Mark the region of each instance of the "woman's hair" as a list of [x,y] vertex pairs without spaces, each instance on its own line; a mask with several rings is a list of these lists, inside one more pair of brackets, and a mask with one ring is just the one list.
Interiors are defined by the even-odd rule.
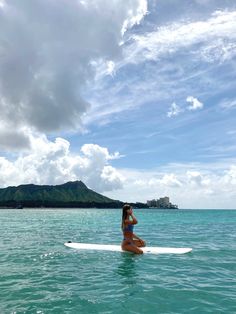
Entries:
[[122,219],[121,227],[123,231],[124,225],[124,221],[127,219],[128,215],[127,211],[131,209],[131,206],[129,204],[126,204],[123,206]]

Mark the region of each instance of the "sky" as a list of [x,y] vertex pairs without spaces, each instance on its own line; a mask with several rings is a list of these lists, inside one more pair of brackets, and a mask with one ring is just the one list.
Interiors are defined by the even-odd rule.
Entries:
[[0,188],[25,184],[61,184],[68,181],[81,180],[90,188],[111,198],[127,202],[144,202],[166,196],[181,208],[214,209],[236,209],[236,16],[236,0],[33,0],[0,0]]

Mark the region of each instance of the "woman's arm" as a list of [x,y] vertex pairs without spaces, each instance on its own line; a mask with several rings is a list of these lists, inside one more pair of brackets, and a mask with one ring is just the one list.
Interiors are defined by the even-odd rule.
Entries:
[[133,213],[129,216],[131,216],[133,224],[137,224],[138,222],[136,218],[133,214]]
[[126,219],[124,222],[125,224],[129,224],[133,225],[137,224],[137,220],[135,219],[136,220],[131,219],[133,220]]
[[137,236],[137,235],[133,233],[133,238],[139,240],[143,240]]
[[[131,214],[127,217],[129,218],[125,220],[124,223],[126,224],[130,224],[134,225],[138,223],[138,222],[134,215],[132,214],[134,213]],[[131,216],[131,220],[130,218]]]

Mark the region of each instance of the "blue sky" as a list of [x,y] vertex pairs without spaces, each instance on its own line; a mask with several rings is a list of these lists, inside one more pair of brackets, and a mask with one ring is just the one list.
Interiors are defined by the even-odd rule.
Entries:
[[82,180],[91,188],[107,196],[125,201],[142,201],[167,195],[182,208],[236,208],[236,128],[235,124],[236,102],[235,72],[236,68],[236,1],[198,0],[184,1],[170,0],[126,0],[70,1],[61,0],[57,2],[46,0],[30,2],[25,0],[7,2],[0,0],[0,105],[2,113],[0,120],[0,183],[1,187],[24,183],[59,184],[69,180]]

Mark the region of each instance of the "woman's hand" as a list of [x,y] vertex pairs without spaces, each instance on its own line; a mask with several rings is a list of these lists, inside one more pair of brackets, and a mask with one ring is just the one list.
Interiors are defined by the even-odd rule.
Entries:
[[139,239],[140,242],[142,246],[145,246],[146,244],[146,242],[141,239]]
[[134,224],[137,224],[138,222],[136,218],[132,213],[131,216],[131,217]]

